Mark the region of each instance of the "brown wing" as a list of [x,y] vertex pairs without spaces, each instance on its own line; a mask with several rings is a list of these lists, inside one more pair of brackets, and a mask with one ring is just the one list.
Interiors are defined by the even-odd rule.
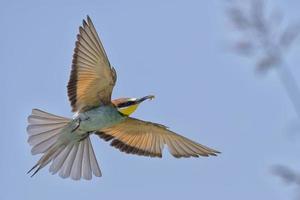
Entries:
[[112,140],[111,145],[119,149],[120,151],[128,153],[141,155],[155,157],[162,157],[162,151],[165,144],[167,145],[170,152],[174,157],[192,157],[204,156],[215,155],[220,152],[197,143],[189,139],[175,133],[169,130],[164,126],[159,124],[143,121],[129,117],[120,123],[111,127],[103,129],[96,133],[101,138],[107,141]]
[[111,102],[111,94],[116,81],[116,74],[115,70],[111,66],[102,44],[99,38],[95,28],[90,18],[87,16],[87,22],[83,19],[83,25],[79,29],[79,33],[77,36],[76,46],[74,50],[70,79],[67,86],[69,99],[72,107],[72,111],[79,111],[86,110],[92,107],[108,104]]

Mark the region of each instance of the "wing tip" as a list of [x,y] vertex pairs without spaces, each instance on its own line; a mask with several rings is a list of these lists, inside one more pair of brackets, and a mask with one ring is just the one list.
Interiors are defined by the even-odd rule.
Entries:
[[92,24],[92,21],[89,15],[86,16],[88,24]]

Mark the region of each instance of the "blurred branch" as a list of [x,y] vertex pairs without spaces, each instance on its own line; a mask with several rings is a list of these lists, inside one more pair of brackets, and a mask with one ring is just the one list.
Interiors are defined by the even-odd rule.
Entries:
[[296,190],[296,194],[295,199],[299,200],[300,198],[300,173],[295,171],[288,167],[283,165],[276,165],[271,168],[271,172],[276,176],[280,178],[283,182],[287,184],[287,185],[294,186]]
[[293,184],[298,186],[299,188],[300,186],[300,174],[297,173],[293,171],[293,170],[286,166],[280,165],[276,165],[271,168],[271,172],[276,176],[280,177],[286,184]]
[[281,81],[286,90],[289,97],[294,106],[296,112],[299,118],[300,118],[300,91],[295,79],[293,75],[283,63],[282,62],[281,67],[278,67],[278,70]]
[[[276,69],[278,75],[290,99],[299,118],[300,118],[300,90],[294,77],[285,62],[285,58],[288,51],[295,43],[300,33],[300,24],[288,25],[287,27],[283,28],[281,24],[282,15],[280,12],[272,10],[270,15],[267,15],[264,0],[255,0],[239,1],[231,0],[226,13],[231,22],[241,37],[237,41],[233,46],[233,50],[239,55],[248,57],[254,59],[256,63],[256,72],[261,73],[266,73],[273,69]],[[300,174],[285,166],[281,165],[277,165],[272,168],[272,173],[282,179],[285,183],[296,186],[298,191],[300,188]]]
[[233,47],[233,49],[238,55],[254,58],[256,62],[256,72],[261,73],[266,73],[272,69],[276,68],[281,81],[292,103],[299,118],[300,118],[300,91],[296,81],[284,61],[286,54],[299,36],[300,32],[300,24],[290,25],[283,29],[280,28],[282,15],[276,11],[272,11],[269,17],[266,12],[264,0],[250,0],[241,2],[232,0],[233,1],[229,1],[229,5],[226,12],[232,24],[240,34],[241,38],[237,41]]

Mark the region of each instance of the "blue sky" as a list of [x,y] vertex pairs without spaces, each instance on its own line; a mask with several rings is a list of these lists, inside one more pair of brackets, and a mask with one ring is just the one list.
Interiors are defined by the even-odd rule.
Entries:
[[[224,12],[225,4],[220,1],[170,1],[141,1],[135,0],[123,1],[119,0],[105,1],[4,1],[0,1],[0,22],[2,28],[0,34],[0,82],[2,93],[0,100],[1,110],[0,120],[2,129],[0,143],[1,199],[83,199],[192,199],[270,199],[277,200],[293,198],[293,188],[283,186],[280,180],[270,174],[270,167],[274,164],[285,164],[295,169],[300,168],[299,154],[300,146],[300,137],[289,133],[289,124],[297,121],[297,116],[275,72],[271,72],[264,76],[256,76],[251,60],[239,58],[228,50],[233,29],[225,18]],[[70,65],[76,36],[79,26],[87,14],[91,17],[99,33],[111,62],[118,72],[118,81],[113,93],[113,97],[139,97],[150,94],[156,94],[156,100],[144,103],[134,115],[135,117],[164,124],[179,133],[222,152],[218,157],[191,159],[174,159],[166,151],[162,159],[153,159],[123,154],[95,136],[91,139],[103,173],[103,177],[87,181],[76,182],[59,178],[48,173],[47,167],[32,179],[26,173],[37,160],[38,156],[31,156],[26,134],[27,118],[33,108],[39,108],[52,113],[65,116],[72,116],[66,93],[66,85],[69,77]],[[277,0],[270,2],[270,6],[281,8],[286,18],[292,21],[299,19],[299,0]],[[293,49],[288,56],[288,64],[300,84],[300,69],[298,65],[300,47]]]

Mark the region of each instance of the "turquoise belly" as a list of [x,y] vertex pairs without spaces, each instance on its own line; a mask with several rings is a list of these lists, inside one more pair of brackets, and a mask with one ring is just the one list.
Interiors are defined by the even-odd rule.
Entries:
[[79,114],[78,116],[81,120],[79,129],[86,132],[93,131],[97,131],[103,128],[105,128],[114,125],[122,121],[127,117],[122,116],[115,107],[111,106],[102,106]]

